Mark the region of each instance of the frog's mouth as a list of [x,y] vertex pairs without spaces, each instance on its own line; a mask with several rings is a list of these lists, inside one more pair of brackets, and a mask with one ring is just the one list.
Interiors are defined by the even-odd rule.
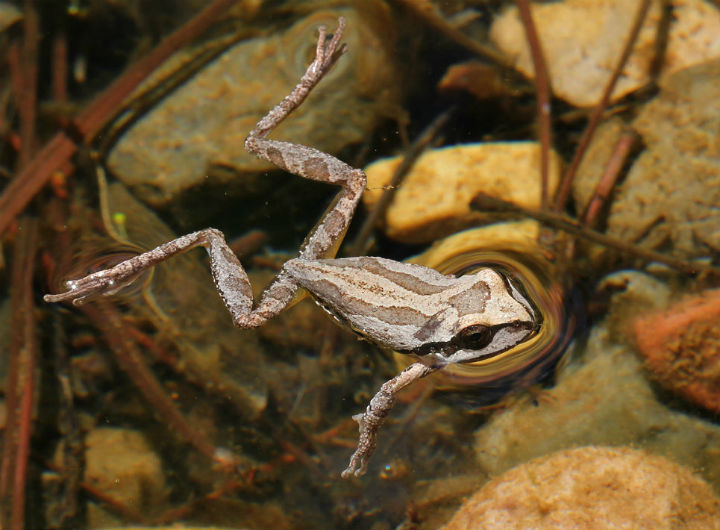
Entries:
[[534,321],[517,321],[493,326],[471,326],[465,330],[467,332],[454,337],[450,342],[434,343],[427,343],[420,348],[412,351],[406,351],[394,350],[402,354],[410,354],[420,357],[427,356],[448,365],[453,364],[486,361],[516,347],[532,338],[537,332],[540,326]]

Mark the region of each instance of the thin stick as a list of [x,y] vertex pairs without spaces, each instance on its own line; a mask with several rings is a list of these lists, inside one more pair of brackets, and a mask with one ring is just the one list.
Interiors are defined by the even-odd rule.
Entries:
[[605,203],[609,196],[631,151],[637,140],[637,136],[634,132],[628,131],[621,135],[616,144],[611,157],[602,175],[584,212],[580,217],[588,227],[593,227],[596,223],[597,217],[601,208]]
[[79,149],[66,133],[58,133],[42,150],[10,183],[5,189],[0,199],[0,234],[4,233],[10,224],[19,213],[23,211],[32,198],[38,193],[55,172],[66,166],[69,160]]
[[550,83],[541,43],[534,23],[530,6],[528,0],[515,0],[517,4],[528,42],[535,72],[536,95],[539,136],[541,147],[541,209],[545,210],[548,204],[549,168],[549,158],[552,140],[551,123],[551,102],[550,98],[551,90]]
[[520,215],[525,217],[529,217],[560,230],[576,235],[620,252],[634,256],[646,262],[659,262],[687,274],[694,274],[705,271],[720,272],[718,268],[698,263],[694,263],[662,254],[654,251],[645,249],[610,236],[605,235],[590,229],[579,222],[564,215],[555,212],[526,208],[480,193],[471,202],[471,209],[487,212],[487,211],[506,212]]
[[22,91],[18,96],[20,125],[20,155],[18,161],[18,168],[24,168],[32,158],[35,148],[36,106],[38,59],[39,28],[38,15],[32,0],[24,0],[24,19],[23,23],[24,35],[21,55]]
[[7,416],[3,439],[2,460],[0,464],[0,523],[4,529],[24,529],[25,497],[33,407],[35,367],[38,347],[36,335],[32,283],[34,269],[33,265],[37,244],[37,222],[33,219],[23,219],[18,241],[14,253],[11,296],[13,330],[6,393]]
[[68,96],[67,92],[68,64],[67,35],[64,27],[61,26],[58,31],[53,37],[51,56],[51,64],[52,70],[51,74],[52,86],[52,94],[53,100],[57,103],[63,103],[67,102]]
[[27,205],[30,201],[49,180],[54,172],[68,167],[70,159],[79,149],[71,139],[71,135],[80,137],[88,143],[102,128],[113,115],[122,101],[159,65],[180,47],[194,39],[208,28],[220,14],[233,4],[236,0],[216,0],[193,19],[166,38],[146,57],[135,64],[107,89],[95,98],[72,122],[73,133],[59,132],[42,150],[11,182],[0,197],[0,234],[4,233],[10,223]]
[[572,161],[564,175],[555,198],[555,211],[562,211],[567,203],[574,177],[585,154],[608,103],[618,80],[630,56],[651,4],[651,0],[642,0],[635,17],[629,34],[620,58],[602,95],[600,102],[594,110],[579,143]]
[[429,2],[416,0],[394,0],[399,4],[403,5],[417,15],[429,25],[439,31],[452,41],[461,46],[480,56],[506,68],[512,69],[512,66],[506,57],[492,48],[488,47],[469,37],[448,23],[435,6]]
[[89,482],[82,481],[79,485],[85,492],[90,497],[95,501],[101,504],[110,511],[124,519],[124,523],[130,521],[139,525],[146,526],[148,521],[142,512],[126,504],[121,500],[106,491],[102,490]]

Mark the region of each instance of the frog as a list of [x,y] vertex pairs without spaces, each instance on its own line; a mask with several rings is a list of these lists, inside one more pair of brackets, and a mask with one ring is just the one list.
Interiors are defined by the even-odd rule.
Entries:
[[385,382],[371,399],[364,412],[353,416],[359,427],[358,445],[341,477],[362,477],[377,446],[378,431],[393,407],[398,392],[412,383],[448,366],[492,358],[528,340],[537,333],[542,321],[529,298],[500,272],[488,267],[460,276],[441,273],[426,266],[370,256],[336,258],[338,251],[366,185],[365,172],[311,146],[269,139],[268,135],[301,104],[348,49],[341,41],[347,24],[342,16],[331,36],[325,26],[319,26],[315,57],[294,89],[262,118],[250,132],[245,142],[248,151],[286,171],[307,179],[340,186],[340,191],[303,243],[296,257],[285,262],[275,278],[256,303],[247,273],[219,230],[208,228],[182,236],[106,269],[66,282],[67,292],[44,295],[45,302],[67,302],[82,304],[94,297],[112,295],[158,264],[196,247],[204,247],[210,258],[210,267],[215,286],[235,325],[241,328],[257,328],[284,310],[305,290],[335,319],[369,341],[413,357],[414,361],[397,375]]

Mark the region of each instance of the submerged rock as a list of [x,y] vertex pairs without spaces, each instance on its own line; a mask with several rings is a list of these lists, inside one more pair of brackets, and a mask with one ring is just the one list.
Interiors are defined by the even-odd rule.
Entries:
[[720,528],[720,502],[709,485],[686,468],[664,458],[628,448],[585,447],[563,451],[530,461],[507,472],[488,483],[462,506],[444,528],[449,529],[565,529],[569,528],[698,529]]
[[[476,224],[487,218],[482,213],[470,211],[470,202],[480,192],[526,207],[535,208],[540,205],[540,146],[535,142],[503,142],[459,145],[426,151],[418,160],[399,188],[386,215],[386,232],[389,237],[405,242],[416,243],[428,242]],[[367,167],[368,185],[362,200],[371,208],[379,199],[401,160],[400,156],[376,162]],[[551,195],[559,180],[560,158],[553,152],[550,158],[549,186]]]
[[[164,507],[165,493],[165,483],[161,459],[152,449],[144,436],[139,432],[134,430],[109,427],[99,427],[94,429],[86,436],[85,471],[85,481],[95,489],[117,502],[147,516],[157,513]],[[98,505],[92,503],[88,504],[88,524],[91,529],[119,524],[119,519]]]
[[[226,185],[239,174],[258,174],[278,167],[245,151],[244,140],[260,118],[288,94],[300,79],[312,58],[317,40],[317,27],[324,24],[331,32],[337,25],[337,18],[341,15],[347,19],[348,29],[345,38],[349,51],[310,96],[310,100],[295,112],[272,136],[278,140],[303,143],[332,154],[351,144],[365,141],[380,120],[391,115],[399,97],[396,69],[391,58],[393,39],[387,5],[374,1],[362,1],[357,8],[343,7],[327,11],[319,11],[297,22],[284,32],[240,42],[212,61],[158,104],[127,131],[109,155],[108,163],[112,171],[144,201],[159,205],[172,200],[179,193],[212,180]],[[212,171],[213,166],[225,171]]]
[[685,299],[664,311],[637,318],[633,324],[633,330],[638,349],[645,359],[647,367],[653,378],[666,388],[699,406],[716,414],[720,413],[720,290],[710,290]]
[[[577,106],[583,107],[597,104],[619,59],[641,0],[566,0],[533,5],[533,13],[547,65],[554,94]],[[703,0],[671,0],[672,12],[662,73],[668,74],[696,64],[720,57],[720,10],[710,2]],[[655,56],[658,28],[662,18],[662,2],[654,0],[630,56],[611,98],[615,100],[651,82],[650,73]],[[534,69],[524,31],[517,8],[512,6],[496,19],[490,31],[490,38],[510,59],[525,76],[534,77]]]
[[720,211],[717,206],[720,202],[720,142],[717,137],[720,124],[720,60],[679,71],[662,82],[660,95],[644,107],[633,124],[647,147],[636,160],[610,207],[607,228],[608,234],[655,249],[664,249],[668,246],[681,255],[693,257],[708,255],[720,249]]
[[559,450],[580,445],[622,445],[639,444],[651,452],[671,456],[674,460],[702,471],[704,477],[716,484],[720,484],[720,465],[716,457],[716,449],[720,444],[720,427],[710,422],[674,411],[659,402],[646,376],[642,363],[629,346],[613,342],[607,324],[595,326],[587,342],[588,346],[582,363],[574,362],[559,373],[558,381],[545,398],[540,394],[537,402],[527,399],[495,415],[476,432],[476,458],[482,469],[491,474],[498,474],[527,460]]

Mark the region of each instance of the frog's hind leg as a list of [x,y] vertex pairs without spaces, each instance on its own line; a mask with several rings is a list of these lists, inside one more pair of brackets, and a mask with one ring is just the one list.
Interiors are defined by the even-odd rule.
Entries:
[[442,365],[427,365],[419,362],[415,362],[393,378],[383,384],[367,406],[365,413],[358,414],[352,417],[358,422],[360,432],[357,449],[351,457],[348,467],[340,474],[344,479],[353,476],[361,476],[366,473],[368,462],[376,448],[378,431],[394,404],[396,394],[405,387],[417,380],[426,376],[442,368]]

